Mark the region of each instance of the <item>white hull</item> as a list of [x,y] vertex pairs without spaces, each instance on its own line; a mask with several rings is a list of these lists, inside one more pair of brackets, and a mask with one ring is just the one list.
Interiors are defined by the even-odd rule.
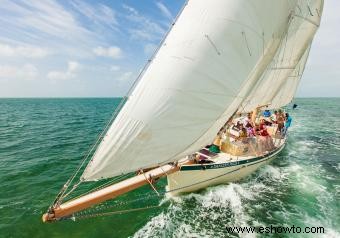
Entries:
[[207,187],[237,181],[247,176],[259,168],[260,166],[273,160],[278,153],[285,147],[285,141],[283,141],[281,145],[275,150],[263,156],[257,157],[240,157],[232,158],[227,162],[222,162],[207,164],[202,164],[186,165],[181,167],[180,171],[174,173],[167,176],[168,183],[167,192],[171,195],[196,191]]

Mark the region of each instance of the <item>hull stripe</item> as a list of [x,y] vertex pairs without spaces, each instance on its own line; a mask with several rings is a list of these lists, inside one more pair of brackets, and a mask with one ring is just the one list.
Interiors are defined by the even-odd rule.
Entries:
[[199,170],[212,169],[218,169],[228,167],[238,166],[239,165],[252,163],[263,159],[267,157],[271,157],[274,154],[282,150],[285,145],[284,143],[282,146],[275,150],[263,156],[256,157],[251,159],[237,161],[224,163],[216,164],[211,164],[193,165],[195,166],[190,165],[182,166],[180,170],[181,171]]

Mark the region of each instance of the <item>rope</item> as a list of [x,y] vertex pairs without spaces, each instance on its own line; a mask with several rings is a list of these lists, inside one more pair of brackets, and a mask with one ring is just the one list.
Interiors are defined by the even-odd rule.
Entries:
[[[146,194],[141,194],[137,196],[138,198],[126,201],[117,202],[116,204],[110,205],[101,204],[96,207],[97,208],[93,208],[89,210],[86,211],[97,210],[95,211],[100,210],[115,208],[118,206],[130,205],[131,204],[138,201],[149,200],[153,198],[159,198],[159,196],[153,193],[152,194],[148,193],[144,193]],[[78,213],[80,215],[87,213],[83,211]],[[163,195],[166,193],[162,192],[162,196]]]
[[[124,179],[129,176],[129,174],[126,174],[122,175],[115,177],[107,182],[97,187],[92,188],[92,189],[74,197],[71,199],[73,200],[88,194],[92,192],[96,191],[104,187],[106,187],[114,184],[119,181]],[[72,189],[71,191],[68,193],[71,193]]]
[[159,192],[157,190],[154,186],[152,182],[152,178],[150,174],[150,179],[147,178],[144,172],[142,172],[145,178],[155,192],[158,196],[160,196]]
[[[137,208],[124,210],[114,211],[102,213],[97,213],[85,215],[75,216],[73,217],[80,220],[85,219],[91,218],[98,217],[108,216],[116,214],[121,214],[138,211],[150,209],[157,208],[161,207],[161,205],[153,205],[155,206],[150,206]],[[71,217],[70,219],[72,219]]]

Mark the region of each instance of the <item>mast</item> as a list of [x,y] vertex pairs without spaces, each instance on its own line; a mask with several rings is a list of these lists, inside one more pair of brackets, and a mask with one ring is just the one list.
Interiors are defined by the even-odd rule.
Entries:
[[189,161],[184,161],[179,164],[168,164],[149,171],[125,180],[115,184],[93,192],[81,197],[69,201],[62,204],[57,204],[53,207],[49,209],[47,213],[43,214],[42,218],[43,222],[51,222],[59,220],[70,216],[75,213],[105,201],[118,197],[118,196],[138,188],[149,183],[154,180],[178,171],[182,165],[189,163]]

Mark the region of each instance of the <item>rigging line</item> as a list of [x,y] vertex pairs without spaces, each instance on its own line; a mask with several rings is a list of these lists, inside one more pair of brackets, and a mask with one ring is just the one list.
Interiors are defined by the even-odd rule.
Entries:
[[[164,170],[162,166],[160,166],[160,167],[163,172],[163,175],[164,173],[167,177],[168,179],[169,177],[168,173]],[[176,180],[172,178],[171,180],[175,182],[174,183],[178,185],[177,181]]]
[[242,102],[240,105],[240,106],[242,110],[241,114],[242,113],[246,113],[245,106],[244,107]]
[[145,178],[152,188],[157,194],[159,196],[160,196],[159,192],[158,192],[152,183],[152,179],[153,179],[150,174],[150,179],[148,179],[143,171],[142,172]]
[[250,104],[251,99],[247,99],[249,100],[244,100],[241,105],[242,108],[243,106],[243,111],[245,111],[246,113],[245,107],[246,109],[247,105],[251,105]]
[[250,56],[252,56],[251,52],[247,39],[246,35],[244,31],[242,31],[242,34],[244,38],[245,42],[247,46],[248,51]]
[[68,193],[64,194],[61,196],[59,201],[57,202],[61,201],[72,193],[78,186],[81,182],[80,180],[78,183],[76,183]]
[[126,178],[130,175],[128,174],[122,174],[124,175],[120,175],[115,177],[107,182],[103,184],[98,186],[99,187],[94,187],[94,188],[79,195],[71,199],[72,200],[76,199],[83,196],[95,191],[96,191],[104,187],[109,186],[117,182],[120,182],[118,181]]
[[[160,205],[156,205],[152,206],[142,207],[139,208],[129,209],[117,211],[114,211],[102,213],[89,214],[85,215],[75,216],[73,217],[76,218],[80,220],[89,218],[105,216],[108,216],[116,214],[123,214],[136,211],[140,211],[149,209],[158,208],[162,206]],[[69,218],[67,219],[71,219],[73,218]]]
[[86,210],[74,213],[73,215],[77,216],[78,215],[83,215],[88,214],[92,212],[104,211],[110,209],[114,209],[120,206],[128,206],[139,201],[147,200],[150,201],[150,199],[157,198],[159,198],[160,197],[155,194],[151,194],[153,195],[147,194],[142,194],[145,196],[134,199],[123,202],[118,202],[115,204],[107,204],[109,205],[104,204],[100,204],[94,207],[89,208]]

